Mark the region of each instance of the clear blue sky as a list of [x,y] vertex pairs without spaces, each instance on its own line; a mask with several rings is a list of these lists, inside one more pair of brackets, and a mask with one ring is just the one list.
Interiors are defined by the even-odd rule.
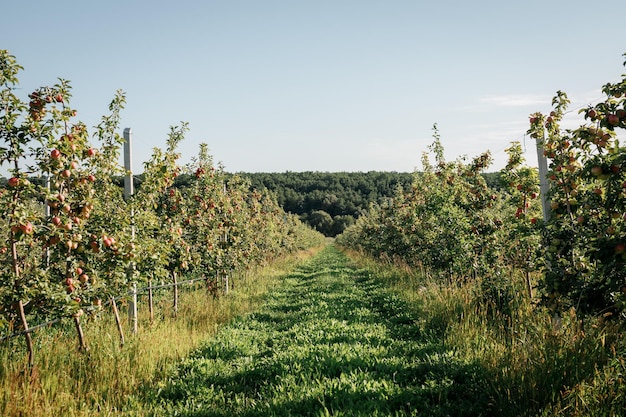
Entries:
[[[513,139],[523,141],[531,111],[550,111],[550,101],[558,89],[568,93],[574,110],[602,98],[600,86],[620,79],[626,46],[623,0],[588,1],[568,0],[519,1],[323,0],[125,1],[16,0],[4,2],[1,11],[0,48],[9,50],[25,68],[19,77],[24,97],[35,88],[55,83],[58,76],[71,81],[78,117],[89,126],[96,125],[117,89],[125,90],[128,101],[121,128],[133,128],[135,168],[147,160],[153,147],[163,147],[170,126],[186,120],[191,129],[180,149],[185,163],[198,152],[198,144],[206,141],[213,156],[231,172],[336,171],[412,171],[420,166],[421,154],[432,141],[432,125],[437,122],[448,159],[491,150],[496,161],[492,171],[505,164],[505,149]],[[534,142],[526,139],[529,162],[535,163]]]

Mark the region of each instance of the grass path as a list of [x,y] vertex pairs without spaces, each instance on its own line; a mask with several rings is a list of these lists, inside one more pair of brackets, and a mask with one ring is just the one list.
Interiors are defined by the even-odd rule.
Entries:
[[174,374],[150,387],[145,396],[151,400],[152,415],[203,416],[321,416],[482,415],[488,408],[487,399],[480,399],[481,369],[470,363],[462,363],[437,340],[421,334],[416,309],[411,309],[368,272],[352,268],[344,255],[331,244],[310,261],[285,278],[282,286],[268,295],[266,303],[255,313],[238,319],[222,329],[193,355],[182,362]]

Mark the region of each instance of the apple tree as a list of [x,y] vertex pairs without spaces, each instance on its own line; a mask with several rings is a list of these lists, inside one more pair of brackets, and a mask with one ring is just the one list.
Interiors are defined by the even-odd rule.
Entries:
[[626,288],[625,249],[626,239],[626,205],[625,180],[626,153],[618,141],[618,133],[626,128],[626,74],[620,82],[606,84],[603,88],[606,98],[601,102],[581,110],[586,122],[576,129],[561,129],[559,123],[568,103],[566,94],[559,92],[553,101],[554,109],[548,117],[536,112],[531,117],[530,134],[542,143],[549,162],[550,193],[552,216],[545,229],[544,240],[547,247],[545,275],[543,281],[545,301],[557,312],[572,307],[586,313],[623,314]]

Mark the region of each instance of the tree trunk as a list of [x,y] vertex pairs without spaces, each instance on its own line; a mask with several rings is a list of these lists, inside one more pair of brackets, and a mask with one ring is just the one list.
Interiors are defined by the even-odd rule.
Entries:
[[18,308],[23,327],[25,332],[26,330],[25,337],[28,351],[29,359],[29,365],[31,369],[34,364],[34,354],[31,334],[28,331],[29,327],[28,326],[27,320],[25,315],[24,306],[21,300],[18,303]]

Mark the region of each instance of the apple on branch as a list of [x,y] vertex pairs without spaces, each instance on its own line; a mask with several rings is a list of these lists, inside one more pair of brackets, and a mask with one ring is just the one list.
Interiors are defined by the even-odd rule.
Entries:
[[34,230],[34,226],[29,222],[20,225],[19,228],[22,233],[27,234],[32,234]]

